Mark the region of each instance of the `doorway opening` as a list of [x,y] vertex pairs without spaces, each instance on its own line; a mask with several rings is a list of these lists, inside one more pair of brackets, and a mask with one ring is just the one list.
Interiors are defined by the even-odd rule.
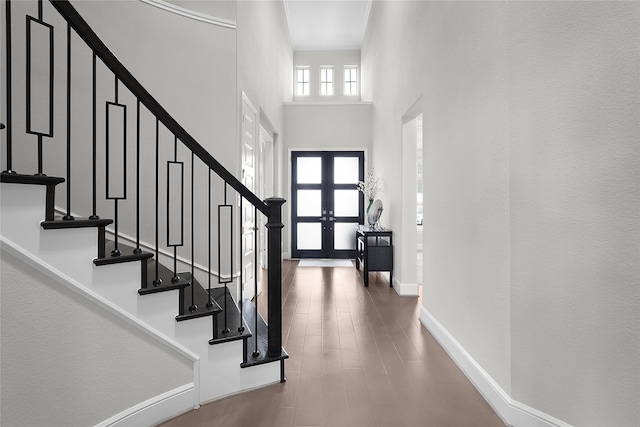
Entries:
[[422,118],[422,113],[416,119],[416,205],[416,224],[417,228],[416,232],[417,240],[417,285],[423,285],[423,211],[424,213],[423,204],[423,133],[422,129],[423,125]]
[[355,258],[356,251],[355,232],[356,225],[364,223],[364,197],[357,187],[358,181],[364,180],[364,151],[295,151],[291,157],[291,189],[292,193],[291,214],[292,258],[329,258],[346,259]]
[[422,148],[423,120],[419,107],[419,99],[403,118],[402,134],[403,142],[402,175],[402,182],[403,212],[402,235],[403,241],[401,246],[403,283],[406,292],[417,295],[419,286],[423,284],[423,182],[423,152]]

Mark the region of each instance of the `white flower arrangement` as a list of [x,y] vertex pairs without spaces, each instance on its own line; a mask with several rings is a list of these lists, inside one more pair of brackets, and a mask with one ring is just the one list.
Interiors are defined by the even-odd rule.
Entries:
[[376,168],[372,168],[367,174],[364,182],[360,180],[357,185],[358,190],[362,192],[370,201],[373,201],[378,193],[381,189],[381,183],[378,177],[375,176],[374,169]]

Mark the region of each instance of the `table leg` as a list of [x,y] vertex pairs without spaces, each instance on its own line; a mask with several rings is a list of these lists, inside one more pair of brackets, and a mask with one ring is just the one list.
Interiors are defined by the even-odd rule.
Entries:
[[365,262],[363,266],[364,284],[365,288],[369,286],[369,275],[368,266],[366,262]]

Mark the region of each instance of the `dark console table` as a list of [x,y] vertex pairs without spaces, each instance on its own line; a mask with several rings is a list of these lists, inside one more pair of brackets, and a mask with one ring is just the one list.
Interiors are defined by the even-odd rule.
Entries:
[[387,271],[391,274],[389,278],[391,288],[393,285],[393,253],[392,230],[381,228],[371,229],[369,226],[359,225],[356,230],[356,244],[357,252],[356,263],[356,268],[359,269],[361,263],[363,266],[364,286],[368,286],[369,282],[369,272],[376,271]]

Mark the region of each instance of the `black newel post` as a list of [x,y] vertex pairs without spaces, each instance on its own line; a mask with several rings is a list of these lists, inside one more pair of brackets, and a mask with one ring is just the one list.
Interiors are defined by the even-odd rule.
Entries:
[[282,222],[282,206],[285,202],[285,199],[272,197],[264,200],[271,211],[266,225],[268,236],[268,335],[268,352],[270,356],[280,356],[282,345],[282,314],[281,309],[282,287],[282,267],[281,263],[282,245],[282,229],[284,226]]

